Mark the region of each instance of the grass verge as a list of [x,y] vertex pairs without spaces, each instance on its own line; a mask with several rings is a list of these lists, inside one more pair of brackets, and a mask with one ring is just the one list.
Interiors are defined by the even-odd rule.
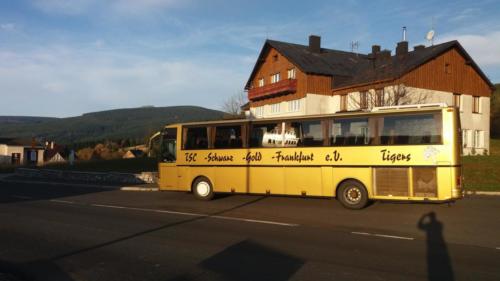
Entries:
[[500,191],[500,139],[490,139],[490,155],[486,156],[467,156],[463,157],[463,167],[464,185],[467,190],[490,191]]

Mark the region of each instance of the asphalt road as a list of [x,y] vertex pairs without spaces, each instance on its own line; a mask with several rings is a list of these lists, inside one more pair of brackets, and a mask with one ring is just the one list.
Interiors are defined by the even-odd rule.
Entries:
[[0,183],[0,280],[274,280],[500,280],[500,197],[470,197],[451,205],[392,203],[376,203],[361,211],[345,210],[336,200],[236,195],[220,197],[211,202],[198,201],[190,194],[178,192],[131,192],[77,187]]

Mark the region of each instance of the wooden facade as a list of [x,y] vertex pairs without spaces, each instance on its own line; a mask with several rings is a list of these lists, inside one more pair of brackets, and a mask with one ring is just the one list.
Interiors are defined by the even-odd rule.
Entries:
[[311,93],[325,95],[331,95],[331,84],[332,79],[330,76],[309,74],[305,73],[274,48],[269,48],[269,49],[262,62],[257,66],[257,70],[251,81],[251,87],[250,92],[253,89],[259,88],[259,80],[264,78],[264,87],[272,83],[271,76],[279,72],[280,76],[280,81],[288,79],[288,70],[295,69],[296,89],[294,93],[279,94],[275,94],[259,99],[254,99],[250,98],[250,106],[252,107],[275,103],[279,102],[299,99],[305,97],[307,93]]
[[289,91],[279,94],[262,95],[258,98],[250,98],[250,106],[254,107],[304,98],[307,93],[321,95],[343,95],[353,92],[382,88],[393,85],[404,84],[411,87],[477,96],[489,97],[492,92],[489,82],[476,69],[473,62],[469,61],[461,52],[459,47],[454,47],[421,65],[400,77],[395,77],[378,81],[373,81],[358,85],[352,85],[341,88],[331,89],[335,81],[335,77],[324,75],[308,74],[304,72],[274,48],[270,46],[257,67],[255,74],[252,78],[249,91],[259,86],[258,80],[264,78],[264,85],[269,85],[273,74],[280,73],[280,80],[288,79],[287,72],[290,68],[295,68],[296,87],[293,92]]
[[468,61],[454,48],[446,52],[422,65],[416,69],[404,75],[401,80],[405,85],[414,87],[463,94],[488,97],[492,94],[492,90],[486,81],[479,75],[470,62],[466,62]]

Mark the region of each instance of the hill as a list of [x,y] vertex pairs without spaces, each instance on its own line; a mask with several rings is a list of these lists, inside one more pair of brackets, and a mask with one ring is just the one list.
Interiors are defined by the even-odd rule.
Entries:
[[38,137],[43,139],[54,140],[62,144],[89,142],[98,141],[106,139],[112,140],[121,139],[143,139],[167,124],[183,122],[222,119],[226,113],[220,111],[194,106],[174,106],[172,107],[148,107],[110,110],[83,114],[82,116],[63,118],[27,117],[0,116],[0,137],[14,137],[25,138]]

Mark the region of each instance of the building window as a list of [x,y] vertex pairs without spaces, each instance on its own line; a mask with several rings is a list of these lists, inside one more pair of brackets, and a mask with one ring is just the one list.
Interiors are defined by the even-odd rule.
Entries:
[[290,68],[292,69],[288,69],[288,79],[295,79],[296,77],[296,69],[294,68]]
[[474,132],[474,147],[477,148],[483,148],[484,144],[483,141],[483,137],[484,131],[476,130]]
[[446,74],[450,74],[452,73],[451,64],[447,62],[445,64],[444,70]]
[[347,111],[347,94],[345,94],[340,96],[340,111]]
[[271,113],[276,114],[274,113],[279,113],[280,111],[280,103],[274,103],[276,104],[271,104]]
[[468,147],[468,130],[466,129],[462,129],[462,147],[464,148]]
[[258,86],[260,87],[264,86],[264,78],[260,78],[259,80],[258,78]]
[[264,106],[259,106],[261,107],[256,107],[255,110],[255,115],[258,117],[262,117],[264,114]]
[[367,109],[368,107],[368,92],[366,91],[362,91],[364,92],[360,92],[360,109]]
[[293,100],[288,102],[288,111],[291,112],[295,112],[300,111],[300,100]]
[[454,93],[453,96],[453,106],[459,109],[461,109],[461,95],[459,94]]
[[480,97],[478,96],[474,96],[473,99],[473,113],[480,113]]
[[382,89],[376,89],[375,92],[375,106],[377,106],[379,107],[384,105],[384,90]]
[[273,57],[273,61],[276,62],[278,61],[278,56],[276,53]]
[[271,83],[276,83],[280,81],[280,73],[276,73],[272,75],[271,76]]

